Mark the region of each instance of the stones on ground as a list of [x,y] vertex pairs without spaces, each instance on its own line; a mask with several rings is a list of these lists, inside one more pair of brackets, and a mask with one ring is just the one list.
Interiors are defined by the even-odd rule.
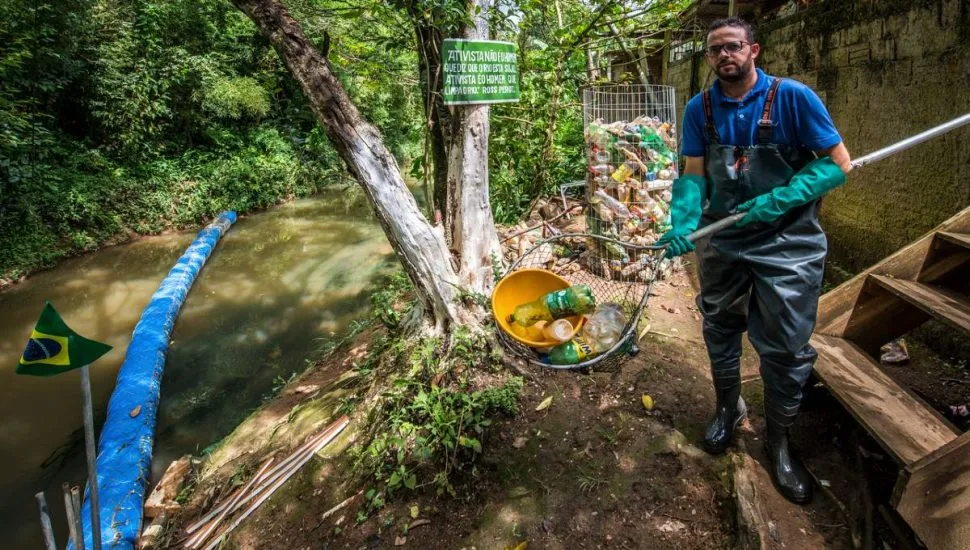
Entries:
[[657,530],[663,533],[677,533],[686,530],[687,528],[686,524],[678,520],[672,519],[665,519],[656,526]]
[[523,448],[530,439],[526,437],[516,437],[512,444],[513,448],[519,449]]
[[164,513],[177,511],[181,506],[175,500],[191,471],[191,458],[187,455],[175,461],[167,468],[161,479],[145,502],[144,509],[145,518],[154,518]]

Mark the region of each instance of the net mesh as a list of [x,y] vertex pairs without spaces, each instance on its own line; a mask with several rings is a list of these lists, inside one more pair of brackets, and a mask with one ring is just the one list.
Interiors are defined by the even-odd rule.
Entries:
[[[669,226],[670,189],[677,170],[674,89],[666,86],[609,85],[586,88],[583,93],[585,149],[588,165],[586,181],[564,184],[559,193],[565,215],[558,226],[542,217],[534,231],[521,231],[512,227],[513,236],[506,237],[506,258],[511,264],[508,272],[526,268],[543,268],[557,274],[573,284],[589,285],[598,304],[618,304],[623,312],[625,321],[621,337],[609,350],[574,365],[545,365],[539,352],[516,341],[500,330],[498,336],[509,351],[532,364],[556,368],[614,370],[638,350],[636,345],[639,320],[654,281],[668,276],[680,263],[662,259],[662,252],[653,248],[655,241]],[[572,211],[582,205],[582,213]]]
[[[665,86],[619,85],[589,87],[583,91],[585,144],[588,169],[585,190],[587,203],[587,229],[589,233],[636,245],[652,245],[669,227],[669,205],[673,180],[678,176],[674,88]],[[628,249],[612,246],[609,240],[596,241],[597,246],[589,258],[589,271],[602,276],[610,275],[613,280],[640,282],[652,279],[652,271],[628,267],[642,261],[641,255],[630,255]]]

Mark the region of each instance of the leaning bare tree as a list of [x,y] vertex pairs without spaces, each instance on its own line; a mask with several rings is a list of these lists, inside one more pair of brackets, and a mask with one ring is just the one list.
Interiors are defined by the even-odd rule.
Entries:
[[[413,317],[424,330],[436,334],[446,334],[456,325],[480,325],[485,312],[458,304],[459,289],[488,294],[492,285],[491,259],[501,257],[489,201],[487,160],[488,108],[484,106],[456,107],[452,112],[455,128],[449,148],[447,224],[434,227],[423,215],[407,187],[394,157],[386,147],[378,130],[364,119],[334,74],[327,57],[315,48],[280,0],[233,0],[234,4],[252,20],[272,45],[305,94],[312,109],[332,143],[367,196],[392,246],[415,287],[419,316]],[[476,26],[467,28],[466,37],[483,37],[487,32],[486,15],[489,0],[467,0],[468,12],[476,15]]]

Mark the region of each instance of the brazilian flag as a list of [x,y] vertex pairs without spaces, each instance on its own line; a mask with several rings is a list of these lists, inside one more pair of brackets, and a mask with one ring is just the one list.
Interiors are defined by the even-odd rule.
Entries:
[[112,349],[109,345],[87,339],[77,334],[65,324],[50,302],[46,302],[45,307],[33,331],[16,368],[16,373],[39,376],[51,376],[88,365]]

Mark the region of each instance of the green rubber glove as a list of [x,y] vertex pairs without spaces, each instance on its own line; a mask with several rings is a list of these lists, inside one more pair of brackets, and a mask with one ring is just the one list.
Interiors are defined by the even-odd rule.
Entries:
[[671,229],[658,239],[657,244],[668,244],[665,257],[672,258],[694,250],[696,246],[690,241],[686,237],[697,229],[700,222],[703,204],[707,194],[707,183],[704,177],[693,175],[683,175],[674,181],[672,189],[672,197],[670,205]]
[[830,191],[844,184],[847,176],[838,165],[829,157],[823,157],[814,160],[794,175],[788,185],[776,188],[767,193],[745,202],[737,207],[737,212],[747,212],[746,216],[736,224],[740,227],[757,222],[773,222],[792,209],[820,198]]

